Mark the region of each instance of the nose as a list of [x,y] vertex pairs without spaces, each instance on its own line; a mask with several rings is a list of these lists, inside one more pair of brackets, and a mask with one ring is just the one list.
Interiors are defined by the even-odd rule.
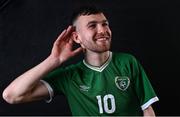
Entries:
[[98,27],[97,31],[98,33],[102,33],[102,34],[106,32],[107,31],[106,27],[102,26],[104,25],[99,24]]

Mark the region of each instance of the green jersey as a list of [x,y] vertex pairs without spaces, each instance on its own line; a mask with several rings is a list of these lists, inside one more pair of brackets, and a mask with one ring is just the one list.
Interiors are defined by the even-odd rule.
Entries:
[[64,93],[67,98],[69,104],[73,115],[101,115],[105,116],[108,115],[112,116],[117,115],[127,115],[125,116],[134,115],[142,115],[143,110],[153,103],[159,100],[155,93],[140,63],[136,60],[134,56],[128,54],[122,53],[111,53],[110,51],[110,56],[106,62],[100,67],[95,67],[90,65],[84,61],[78,63],[74,65],[71,65],[67,67],[58,69],[51,73],[45,78],[43,80],[48,88],[50,93],[50,97],[54,93],[55,95],[59,94]]

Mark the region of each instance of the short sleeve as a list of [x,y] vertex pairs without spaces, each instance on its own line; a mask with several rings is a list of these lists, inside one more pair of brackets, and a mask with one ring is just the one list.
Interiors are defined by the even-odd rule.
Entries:
[[48,83],[53,90],[54,95],[66,94],[65,93],[65,92],[67,84],[68,80],[67,82],[68,79],[66,74],[66,70],[63,68],[59,68],[61,69],[58,69],[50,73],[42,79],[44,81]]
[[134,80],[135,91],[136,91],[138,98],[140,102],[141,108],[142,110],[146,109],[149,106],[155,102],[159,100],[147,76],[141,64],[134,58],[133,57],[132,64],[132,72]]

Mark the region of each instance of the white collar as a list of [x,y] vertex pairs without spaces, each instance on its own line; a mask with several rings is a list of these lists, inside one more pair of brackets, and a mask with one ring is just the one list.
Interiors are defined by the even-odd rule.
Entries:
[[108,59],[104,64],[99,67],[93,66],[89,64],[84,60],[83,61],[84,65],[89,68],[96,71],[101,72],[107,67],[112,59],[112,52],[110,52],[109,55]]

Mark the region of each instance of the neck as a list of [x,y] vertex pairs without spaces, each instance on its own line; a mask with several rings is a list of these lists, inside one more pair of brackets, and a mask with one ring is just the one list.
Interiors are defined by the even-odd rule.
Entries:
[[107,52],[100,53],[90,52],[86,52],[85,57],[86,64],[87,63],[90,65],[98,67],[102,66],[108,59],[110,55],[110,51],[105,51]]

